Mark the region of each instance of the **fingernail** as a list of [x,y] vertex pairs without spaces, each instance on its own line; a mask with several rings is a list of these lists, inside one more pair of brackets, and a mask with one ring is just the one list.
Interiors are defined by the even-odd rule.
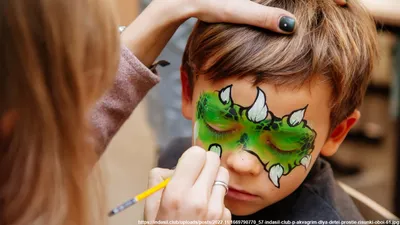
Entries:
[[294,18],[287,16],[282,16],[279,21],[279,27],[282,31],[287,32],[292,32],[294,31],[295,25],[296,22]]

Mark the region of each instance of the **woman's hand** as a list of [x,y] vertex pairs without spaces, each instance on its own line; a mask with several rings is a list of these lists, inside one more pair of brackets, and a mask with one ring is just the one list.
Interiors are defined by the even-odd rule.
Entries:
[[149,181],[149,186],[153,186],[165,179],[172,176],[172,179],[164,190],[154,194],[146,199],[145,210],[145,219],[148,221],[169,221],[176,220],[180,221],[184,220],[193,221],[193,220],[202,221],[222,220],[231,221],[231,216],[230,211],[224,207],[224,197],[226,193],[226,189],[220,185],[214,185],[215,181],[221,181],[228,184],[229,180],[229,174],[227,170],[220,166],[220,160],[217,154],[211,152],[207,152],[203,149],[199,147],[192,147],[183,154],[177,166],[175,171],[156,168],[151,171]]
[[[174,33],[179,26],[190,17],[194,17],[207,22],[221,22],[252,25],[267,29],[281,33],[290,33],[295,32],[295,27],[296,21],[294,15],[282,9],[265,6],[248,0],[153,0],[147,8],[127,28],[122,35],[122,41],[144,65],[149,66],[153,63]],[[346,0],[333,0],[341,5],[346,5]]]
[[[295,26],[295,16],[291,13],[283,9],[265,6],[249,0],[217,0],[219,1],[211,0],[183,0],[185,5],[187,5],[186,9],[187,13],[190,17],[195,17],[205,22],[213,23],[222,22],[240,24],[247,24],[263,28],[280,33],[293,33]],[[286,21],[287,26],[283,26]]]
[[154,0],[150,4],[126,29],[122,35],[122,41],[144,65],[149,66],[153,63],[174,33],[179,26],[190,17],[195,17],[208,22],[222,22],[244,24],[252,25],[283,33],[290,33],[294,31],[295,27],[295,20],[292,14],[284,10],[261,5],[248,0]]

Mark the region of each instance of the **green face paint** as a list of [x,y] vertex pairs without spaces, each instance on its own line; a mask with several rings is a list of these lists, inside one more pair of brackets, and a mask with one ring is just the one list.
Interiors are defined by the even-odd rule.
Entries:
[[202,93],[197,103],[196,120],[194,130],[194,140],[199,139],[208,150],[216,152],[221,156],[223,151],[232,151],[241,149],[250,153],[257,157],[264,168],[269,174],[269,178],[275,186],[279,188],[279,181],[281,176],[289,174],[294,168],[301,165],[307,168],[311,161],[311,153],[314,148],[314,143],[316,136],[316,132],[307,125],[307,121],[303,120],[306,108],[301,109],[293,112],[280,118],[276,117],[272,112],[268,111],[265,94],[261,89],[257,88],[258,92],[257,97],[252,106],[248,107],[243,107],[234,103],[231,97],[231,92],[232,84],[216,92],[208,92]]

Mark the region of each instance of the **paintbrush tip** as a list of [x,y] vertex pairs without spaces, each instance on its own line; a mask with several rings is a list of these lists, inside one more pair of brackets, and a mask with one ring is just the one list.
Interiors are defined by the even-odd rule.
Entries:
[[109,212],[108,216],[110,217],[122,211],[135,204],[136,202],[137,204],[137,200],[136,199],[132,199],[128,201],[115,208]]

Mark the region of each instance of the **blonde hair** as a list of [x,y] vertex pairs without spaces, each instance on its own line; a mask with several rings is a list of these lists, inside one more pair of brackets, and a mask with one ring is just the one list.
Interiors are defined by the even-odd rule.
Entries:
[[261,4],[285,9],[293,13],[297,19],[297,28],[294,35],[283,35],[248,26],[225,24],[209,24],[202,22],[198,22],[193,30],[185,50],[182,65],[188,75],[190,87],[192,91],[196,76],[204,75],[211,80],[218,80],[233,76],[249,76],[254,78],[254,83],[267,82],[279,86],[300,87],[318,76],[330,83],[332,88],[331,119],[331,129],[351,114],[362,102],[377,54],[376,27],[372,18],[358,0],[349,1],[346,7],[338,6],[334,1],[326,0],[254,0]]
[[1,47],[0,66],[1,70],[0,81],[0,120],[6,112],[15,111],[17,118],[11,134],[1,140],[0,165],[0,223],[6,225],[33,224],[73,224],[78,225],[100,223],[95,219],[106,213],[100,209],[90,210],[94,200],[101,200],[101,185],[91,183],[88,177],[98,157],[90,143],[89,109],[95,101],[112,82],[115,75],[119,57],[119,40],[116,22],[109,3],[104,0],[5,0],[1,2],[0,35]]

